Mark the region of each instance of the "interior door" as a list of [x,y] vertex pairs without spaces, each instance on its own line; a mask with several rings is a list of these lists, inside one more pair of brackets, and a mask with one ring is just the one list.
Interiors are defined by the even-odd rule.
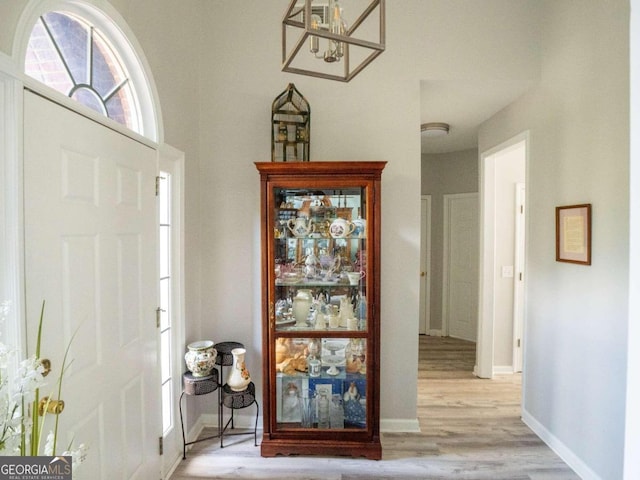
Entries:
[[[24,166],[25,278],[28,346],[33,354],[41,302],[46,301],[41,354],[52,361],[52,377],[59,374],[65,349],[75,334],[69,353],[70,365],[63,378],[61,399],[65,401],[65,409],[60,416],[59,441],[63,451],[72,439],[75,444],[84,443],[90,447],[86,460],[74,473],[75,479],[147,479],[160,477],[158,442],[161,432],[155,310],[157,306],[155,180],[157,162],[154,150],[71,111],[29,92],[25,92],[24,121]],[[55,377],[48,382],[54,393]],[[47,418],[47,433],[54,418]]]
[[525,252],[526,192],[524,183],[516,183],[516,209],[515,228],[515,264],[514,287],[514,311],[513,330],[514,334],[513,345],[513,368],[514,372],[521,372],[523,365],[523,346],[524,324],[524,306],[525,284]]
[[431,195],[423,195],[421,199],[421,263],[420,286],[420,315],[419,334],[429,334],[430,328],[430,314],[431,304],[430,300],[431,280],[431,269],[430,265],[431,253]]
[[454,337],[475,342],[477,341],[478,295],[479,227],[478,202],[478,195],[474,193],[448,195],[444,196],[445,209],[444,216],[445,228],[444,261],[443,308],[443,319],[448,327],[448,334]]

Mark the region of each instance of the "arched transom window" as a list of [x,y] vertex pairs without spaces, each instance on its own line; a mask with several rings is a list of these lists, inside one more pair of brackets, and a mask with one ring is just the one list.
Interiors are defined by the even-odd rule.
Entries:
[[141,116],[134,85],[116,50],[105,34],[85,19],[70,13],[58,11],[51,11],[40,16],[31,32],[25,56],[25,73],[30,76],[105,116],[114,120],[134,131],[142,134]]

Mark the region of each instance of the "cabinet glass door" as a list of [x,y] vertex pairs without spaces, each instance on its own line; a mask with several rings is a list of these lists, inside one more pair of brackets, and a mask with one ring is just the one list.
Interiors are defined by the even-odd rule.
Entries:
[[313,189],[273,188],[273,233],[272,264],[274,271],[271,297],[274,310],[274,321],[271,326],[274,358],[276,429],[367,429],[367,347],[369,307],[367,300],[367,256],[366,189],[359,187]]

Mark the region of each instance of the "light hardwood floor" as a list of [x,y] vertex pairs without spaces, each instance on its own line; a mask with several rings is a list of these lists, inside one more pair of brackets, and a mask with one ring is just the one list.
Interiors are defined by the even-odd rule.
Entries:
[[[503,375],[491,380],[478,379],[471,374],[475,357],[475,344],[450,338],[421,336],[418,378],[418,411],[421,433],[382,433],[383,459],[379,461],[334,457],[291,457],[261,458],[252,435],[226,438],[224,448],[220,450],[218,440],[196,443],[172,475],[171,480],[200,479],[323,480],[445,480],[569,480],[580,478],[520,421],[520,375]],[[215,432],[205,430],[202,435],[210,435]]]

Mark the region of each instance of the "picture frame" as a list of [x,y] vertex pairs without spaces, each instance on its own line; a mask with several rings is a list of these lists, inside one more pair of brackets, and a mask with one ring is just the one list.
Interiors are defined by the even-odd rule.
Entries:
[[556,207],[556,261],[585,265],[591,265],[591,237],[592,211],[591,204],[580,204],[578,205],[560,206]]

